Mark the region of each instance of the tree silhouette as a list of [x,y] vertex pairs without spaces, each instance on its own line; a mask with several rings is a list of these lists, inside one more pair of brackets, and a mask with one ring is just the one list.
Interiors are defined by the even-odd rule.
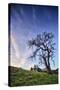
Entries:
[[37,71],[38,67],[38,65],[34,65],[34,70]]
[[55,43],[53,41],[54,35],[51,33],[43,32],[42,34],[36,35],[38,36],[34,39],[28,41],[29,47],[33,47],[36,49],[33,51],[33,55],[31,56],[30,57],[30,58],[34,58],[38,57],[39,59],[38,60],[39,64],[44,64],[48,72],[49,73],[53,73],[51,72],[51,68],[50,61],[52,60],[54,64],[53,56],[54,54],[54,49],[55,51],[54,47]]

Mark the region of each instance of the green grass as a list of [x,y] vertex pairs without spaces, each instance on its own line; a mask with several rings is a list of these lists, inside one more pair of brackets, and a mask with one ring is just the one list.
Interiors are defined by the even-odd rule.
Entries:
[[9,85],[12,86],[25,86],[36,85],[40,85],[53,84],[57,84],[58,82],[58,75],[56,74],[49,74],[45,72],[40,72],[30,71],[24,70],[20,68],[19,70],[19,68],[11,67],[10,68],[10,72],[9,70],[10,74],[10,78],[9,76],[10,80],[9,84],[10,83]]

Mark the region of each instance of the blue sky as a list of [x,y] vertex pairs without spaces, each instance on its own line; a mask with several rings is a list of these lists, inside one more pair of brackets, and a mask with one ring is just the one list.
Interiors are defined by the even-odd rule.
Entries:
[[[58,66],[58,7],[56,6],[50,6],[34,5],[26,5],[20,4],[22,5],[18,4],[10,4],[10,24],[11,40],[11,48],[10,46],[11,52],[11,65],[14,66],[21,67],[27,69],[31,69],[29,68],[35,64],[38,64],[38,60],[34,61],[29,60],[28,57],[32,54],[32,50],[30,48],[29,50],[28,44],[28,40],[30,40],[35,37],[38,36],[36,35],[45,31],[48,32],[52,32],[54,35],[54,42],[56,43],[55,48],[56,48],[55,53],[54,59],[55,61],[55,67],[51,61],[51,67],[53,68],[57,68]],[[44,65],[39,66],[42,68],[44,68]]]

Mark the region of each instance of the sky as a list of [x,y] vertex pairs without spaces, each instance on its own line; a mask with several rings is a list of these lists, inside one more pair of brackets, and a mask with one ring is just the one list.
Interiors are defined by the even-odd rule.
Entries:
[[[53,65],[52,61],[51,64],[51,68],[57,68],[58,66],[58,7],[56,6],[51,6],[35,5],[28,5],[24,4],[26,5],[20,4],[10,4],[9,7],[9,18],[10,22],[9,24],[10,30],[9,28],[10,32],[10,65],[13,66],[17,67],[21,67],[25,69],[31,69],[29,68],[34,66],[34,64],[38,64],[38,60],[35,61],[34,59],[33,61],[27,58],[31,55],[32,55],[32,51],[33,53],[32,49],[29,48],[28,44],[28,40],[32,40],[31,39],[36,37],[37,35],[38,34],[39,34],[46,31],[47,32],[52,32],[54,35],[54,42],[56,43],[55,48],[56,50],[55,51],[54,62],[55,60],[55,65]],[[42,68],[46,67],[43,65],[38,66],[41,68]]]

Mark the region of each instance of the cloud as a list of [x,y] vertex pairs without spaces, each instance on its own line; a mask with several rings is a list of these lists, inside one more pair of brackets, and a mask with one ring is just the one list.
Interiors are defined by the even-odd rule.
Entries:
[[22,8],[20,8],[21,15],[24,15],[24,12]]
[[32,8],[33,14],[33,20],[36,20],[36,17],[35,10],[36,9]]
[[32,67],[33,67],[34,64],[29,63],[27,58],[25,57],[29,56],[30,53],[31,55],[31,50],[28,50],[30,51],[22,56],[22,53],[20,52],[18,44],[16,40],[16,36],[15,38],[13,33],[11,33],[11,50],[10,48],[11,52],[11,57],[10,55],[11,59],[10,63],[11,61],[10,65],[13,66],[17,67],[21,67],[28,70]]
[[18,46],[14,37],[11,35],[11,43],[15,51],[16,58],[20,58],[20,55],[19,51]]
[[12,33],[11,34],[11,49],[10,47],[11,53],[11,65],[14,66],[20,67],[21,66],[25,63],[26,60],[23,58],[19,49],[18,44],[16,41],[16,39]]

